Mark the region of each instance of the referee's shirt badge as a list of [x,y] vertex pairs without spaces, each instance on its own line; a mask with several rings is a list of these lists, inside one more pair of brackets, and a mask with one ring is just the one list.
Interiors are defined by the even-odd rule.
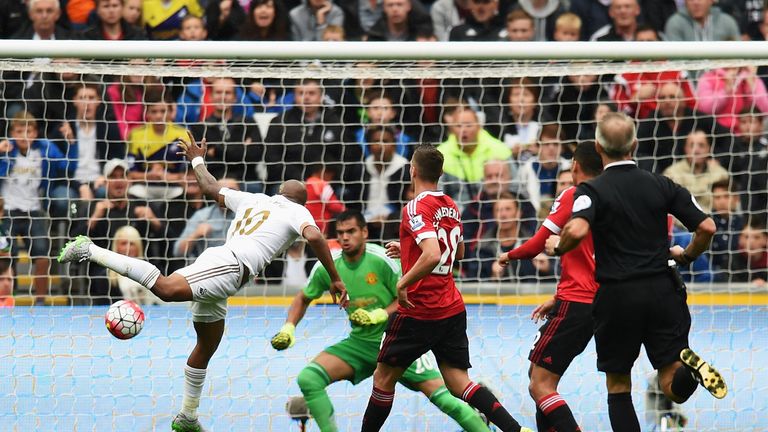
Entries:
[[585,195],[581,195],[574,202],[572,210],[573,214],[574,213],[590,208],[592,204],[591,198]]

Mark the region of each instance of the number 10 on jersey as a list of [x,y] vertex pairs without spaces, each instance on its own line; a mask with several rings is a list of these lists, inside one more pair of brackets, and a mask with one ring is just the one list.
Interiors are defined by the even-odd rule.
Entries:
[[460,227],[456,226],[449,233],[443,228],[438,228],[437,232],[438,240],[441,245],[442,252],[439,263],[432,272],[432,274],[442,275],[446,275],[451,272],[454,263],[460,236]]

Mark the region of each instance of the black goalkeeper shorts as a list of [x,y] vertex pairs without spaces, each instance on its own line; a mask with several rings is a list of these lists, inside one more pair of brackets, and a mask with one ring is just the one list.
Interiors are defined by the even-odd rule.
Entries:
[[436,320],[420,320],[397,313],[393,313],[389,318],[378,357],[378,361],[394,367],[407,368],[417,359],[427,352],[431,350],[439,364],[443,363],[461,369],[471,369],[469,358],[469,346],[467,332],[466,310],[458,314],[444,319]]

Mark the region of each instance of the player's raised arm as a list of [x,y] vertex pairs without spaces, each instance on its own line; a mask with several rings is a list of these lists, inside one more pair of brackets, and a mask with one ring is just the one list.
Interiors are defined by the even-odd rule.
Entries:
[[208,171],[205,165],[204,160],[207,150],[207,145],[204,137],[198,145],[190,131],[187,131],[189,142],[179,139],[178,144],[182,150],[178,154],[184,155],[191,163],[194,172],[199,186],[205,196],[217,202],[220,206],[224,207],[225,203],[224,196],[220,194],[221,187],[218,182]]
[[327,244],[327,242],[322,233],[316,226],[307,225],[302,228],[302,235],[306,240],[318,258],[318,259],[328,272],[331,280],[331,284],[329,290],[334,303],[337,303],[337,295],[338,297],[338,302],[342,308],[346,308],[348,302],[348,298],[345,285],[341,279],[334,264],[332,256]]
[[312,300],[311,298],[307,297],[303,291],[300,291],[294,298],[289,308],[286,320],[284,324],[279,331],[271,340],[271,345],[277,350],[284,350],[294,345],[295,341],[294,333],[296,327],[305,314]]

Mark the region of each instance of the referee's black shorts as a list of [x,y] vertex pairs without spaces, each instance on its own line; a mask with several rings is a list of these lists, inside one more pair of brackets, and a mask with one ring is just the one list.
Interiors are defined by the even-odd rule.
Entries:
[[563,301],[558,299],[547,317],[547,321],[540,327],[528,358],[532,363],[558,375],[562,376],[576,356],[583,352],[593,335],[592,304],[567,301]]
[[639,355],[641,344],[645,346],[646,353],[653,367],[659,369],[678,360],[680,351],[688,346],[688,339],[691,323],[691,318],[687,303],[687,295],[684,287],[675,277],[671,268],[669,272],[642,278],[618,282],[602,282],[593,302],[593,312],[598,370],[608,373],[629,374],[634,363]]
[[413,362],[431,349],[439,365],[443,363],[461,369],[468,369],[472,367],[469,358],[469,344],[467,334],[467,316],[465,310],[453,316],[438,320],[421,320],[395,313],[390,315],[377,361],[395,367],[408,368]]

